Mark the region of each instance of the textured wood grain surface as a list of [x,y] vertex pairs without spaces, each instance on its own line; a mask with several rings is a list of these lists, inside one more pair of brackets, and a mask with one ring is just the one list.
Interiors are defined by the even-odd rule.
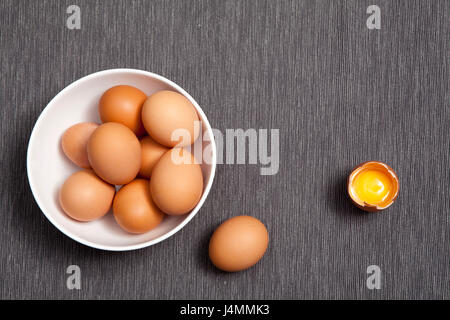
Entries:
[[[181,1],[23,1],[1,0],[0,5],[0,111],[1,115],[0,298],[58,298],[235,299],[310,299],[314,298],[397,299],[450,298],[449,274],[449,66],[450,2],[434,0],[374,1],[253,1],[249,0]],[[260,176],[258,165],[219,165],[211,193],[199,214],[181,231],[171,238],[150,248],[124,253],[103,252],[79,244],[60,233],[41,213],[32,196],[26,176],[26,148],[34,122],[51,98],[67,85],[81,77],[96,71],[116,67],[138,68],[160,74],[180,84],[200,103],[214,128],[280,128],[281,171],[275,176]],[[270,233],[270,247],[262,261],[255,267],[237,274],[221,273],[207,259],[207,244],[212,231],[226,218],[241,214],[253,215],[266,223]],[[354,165],[371,159],[385,161],[397,171],[401,181],[401,196],[390,210],[379,214],[365,214],[352,207],[345,194],[345,178]],[[82,273],[82,290],[66,289],[66,267],[71,264],[79,265]],[[382,273],[382,290],[366,289],[366,267],[373,264],[380,266]],[[81,30],[68,30],[66,8],[71,4],[80,5],[82,15]],[[368,30],[366,9],[371,4],[380,5],[382,17],[381,30]]]

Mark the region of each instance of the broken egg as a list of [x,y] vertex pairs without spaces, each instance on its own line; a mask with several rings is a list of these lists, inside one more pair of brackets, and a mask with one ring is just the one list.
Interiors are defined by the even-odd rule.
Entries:
[[386,209],[393,204],[397,197],[399,192],[399,181],[397,176],[393,169],[386,164],[378,161],[368,161],[357,166],[351,173],[348,178],[347,189],[349,196],[354,204],[361,209],[370,212],[374,212]]

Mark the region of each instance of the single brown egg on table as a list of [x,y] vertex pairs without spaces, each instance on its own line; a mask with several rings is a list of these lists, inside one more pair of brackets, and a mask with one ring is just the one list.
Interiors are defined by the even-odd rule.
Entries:
[[264,255],[268,246],[269,239],[267,230],[263,223],[257,219],[249,216],[238,216],[227,220],[220,225],[215,231],[210,239],[209,248],[209,255],[210,259],[215,266],[223,271],[234,272],[246,269],[256,264]]
[[150,193],[148,180],[142,179],[136,179],[121,188],[117,193],[114,199],[113,206],[113,210],[114,216],[118,224],[126,231],[137,234],[147,232],[153,229],[161,223],[165,215],[154,203],[151,197]]
[[104,92],[99,103],[99,112],[102,123],[113,122],[121,123],[126,126],[138,136],[144,135],[145,131],[141,119],[141,113],[143,104],[147,98],[146,94],[137,88],[127,85],[119,85],[111,88]]
[[149,179],[151,175],[153,168],[161,157],[170,149],[155,142],[150,136],[145,136],[140,140],[141,148],[141,167],[139,173],[140,176]]
[[193,155],[188,151],[181,148],[174,148],[164,154],[154,167],[152,172],[152,176],[150,182],[150,191],[153,199],[157,206],[164,212],[170,215],[180,215],[185,214],[192,210],[198,203],[203,193],[203,177],[200,165],[196,161]]
[[92,134],[89,140],[87,149],[89,161],[93,169],[98,176],[110,184],[121,185],[126,184],[133,180],[139,172],[141,161],[141,147],[139,141],[134,133],[127,127],[121,124],[113,122],[108,122],[98,127]]
[[150,95],[144,103],[142,110],[142,121],[145,128],[149,135],[158,143],[168,147],[192,145],[198,136],[200,131],[200,124],[198,116],[194,106],[186,97],[179,93],[171,91],[163,90]]
[[99,125],[97,123],[89,122],[82,122],[74,125],[67,129],[62,136],[61,140],[61,144],[64,154],[75,164],[80,167],[85,168],[91,168],[88,158],[87,149],[87,144],[90,137],[93,131],[98,128]]
[[73,174],[65,181],[60,190],[59,197],[60,204],[65,213],[72,218],[79,221],[91,221],[99,218],[105,215],[110,210],[115,193],[115,187],[103,181],[90,169],[86,169]]

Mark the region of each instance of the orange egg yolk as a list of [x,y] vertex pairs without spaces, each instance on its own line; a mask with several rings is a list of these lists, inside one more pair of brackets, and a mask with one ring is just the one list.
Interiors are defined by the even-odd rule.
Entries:
[[386,173],[379,170],[368,169],[360,172],[355,178],[353,185],[353,189],[356,195],[360,200],[372,205],[376,205],[382,203],[389,195],[393,189],[393,184],[391,179]]

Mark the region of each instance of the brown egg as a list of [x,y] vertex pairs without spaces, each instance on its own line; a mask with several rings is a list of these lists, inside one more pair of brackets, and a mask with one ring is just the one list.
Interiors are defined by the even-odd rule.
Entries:
[[94,171],[86,169],[71,175],[64,183],[59,192],[59,199],[62,209],[73,219],[81,221],[91,221],[99,218],[105,215],[110,210],[113,200],[115,192],[115,187],[105,182],[95,175]]
[[131,233],[144,233],[153,229],[163,220],[164,215],[154,203],[151,197],[150,193],[148,180],[142,179],[136,179],[121,188],[117,193],[114,199],[113,206],[113,210],[116,221],[123,229]]
[[134,179],[139,171],[141,160],[141,149],[139,141],[133,132],[127,127],[119,123],[109,122],[98,127],[92,134],[88,144],[88,153],[89,161],[96,174],[104,180],[109,183],[117,185],[122,185],[128,183]]
[[213,234],[210,240],[209,249],[209,255],[212,262],[219,269],[230,272],[234,272],[246,269],[256,264],[263,256],[268,246],[269,239],[267,230],[263,223],[257,219],[249,216],[238,216],[227,220],[218,227]]
[[140,140],[141,148],[141,167],[139,172],[140,176],[149,179],[153,168],[164,153],[165,153],[170,149],[157,143],[150,137],[146,136]]
[[[164,154],[153,169],[150,184],[150,189],[152,197],[158,207],[164,212],[170,215],[180,215],[185,214],[192,210],[197,204],[202,196],[203,188],[203,178],[201,169],[199,164],[195,162],[195,159],[191,153],[186,150],[179,148],[174,148]],[[179,158],[183,158],[184,161],[178,162]]]
[[[142,111],[142,121],[146,130],[155,141],[165,146],[171,147],[191,145],[198,137],[200,129],[199,119],[195,108],[189,100],[181,94],[171,91],[164,90],[155,93],[148,97],[143,106]],[[184,139],[182,137],[172,140],[172,134],[177,129],[183,129],[189,136]]]
[[138,136],[145,134],[141,119],[141,112],[143,104],[147,97],[145,93],[134,87],[126,85],[120,85],[108,89],[102,96],[99,103],[99,111],[101,120],[103,123],[110,122],[115,122],[123,124],[133,131]]
[[61,141],[63,151],[68,158],[74,163],[80,167],[85,168],[91,168],[88,158],[87,151],[87,144],[90,137],[92,133],[99,125],[95,123],[89,122],[85,122],[83,123],[79,123],[72,126],[64,132]]

